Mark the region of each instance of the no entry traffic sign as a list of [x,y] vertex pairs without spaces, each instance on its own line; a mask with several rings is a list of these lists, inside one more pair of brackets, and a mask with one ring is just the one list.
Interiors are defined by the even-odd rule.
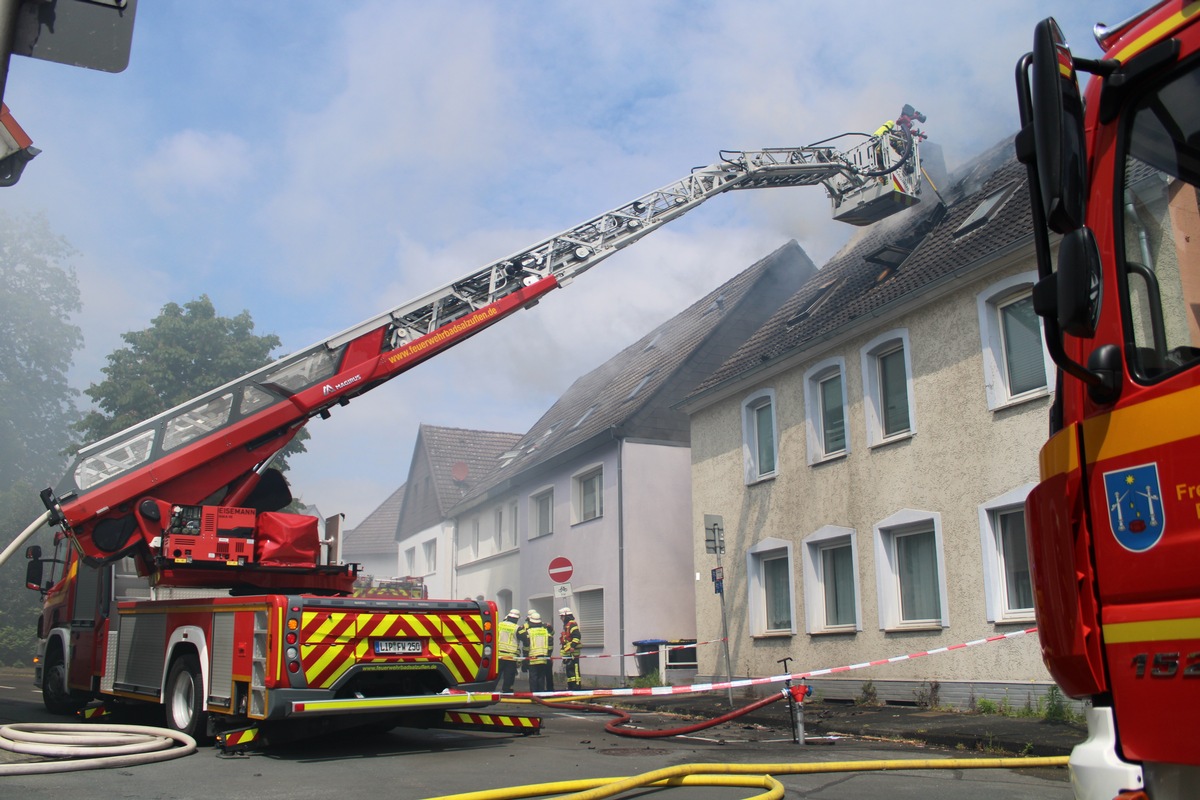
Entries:
[[559,556],[553,559],[549,565],[549,576],[555,583],[564,583],[570,580],[573,573],[573,565],[567,558]]

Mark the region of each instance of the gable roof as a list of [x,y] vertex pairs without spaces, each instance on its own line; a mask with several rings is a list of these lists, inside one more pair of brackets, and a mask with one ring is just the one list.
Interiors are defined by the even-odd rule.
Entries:
[[815,266],[794,239],[759,261],[617,354],[599,367],[576,380],[510,451],[487,478],[467,494],[456,511],[461,511],[526,470],[592,447],[597,437],[621,436],[687,444],[691,433],[686,415],[672,407],[721,362],[774,311],[780,302],[817,271]]
[[406,485],[402,484],[358,525],[344,534],[342,549],[346,559],[361,558],[368,555],[385,553],[392,554],[396,553],[395,536],[397,522]]
[[[868,228],[851,241],[777,311],[752,337],[690,394],[684,404],[693,411],[728,386],[747,380],[789,356],[796,355],[931,291],[933,287],[1027,245],[1032,228],[1026,169],[1011,155],[1012,143],[1004,141],[967,165],[949,191],[947,203],[922,205]],[[964,229],[963,222],[1003,189],[1001,201],[993,204],[983,224]]]
[[401,509],[392,531],[394,539],[399,540],[425,529],[448,517],[448,511],[476,486],[494,469],[500,455],[513,447],[521,438],[521,434],[467,429],[420,424]]

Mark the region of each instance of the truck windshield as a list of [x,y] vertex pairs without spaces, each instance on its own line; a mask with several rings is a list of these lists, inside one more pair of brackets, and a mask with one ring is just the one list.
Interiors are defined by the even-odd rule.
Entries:
[[1200,95],[1200,61],[1192,60],[1185,68],[1140,94],[1125,118],[1123,190],[1117,230],[1124,240],[1124,269],[1125,315],[1130,368],[1134,377],[1148,383],[1200,362],[1200,199],[1197,188],[1200,183],[1200,105],[1194,99]]

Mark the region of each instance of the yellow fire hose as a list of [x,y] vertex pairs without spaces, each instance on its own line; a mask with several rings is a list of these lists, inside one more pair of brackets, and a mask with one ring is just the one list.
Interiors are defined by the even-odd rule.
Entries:
[[747,800],[776,800],[783,797],[784,786],[772,776],[863,771],[953,769],[999,769],[1066,766],[1069,759],[1065,756],[1054,757],[963,759],[904,759],[808,763],[720,764],[688,764],[665,768],[629,777],[603,778],[555,782],[442,796],[427,800],[512,800],[569,792],[562,800],[602,800],[633,789],[651,787],[692,786],[698,785],[767,788],[766,792],[752,797]]

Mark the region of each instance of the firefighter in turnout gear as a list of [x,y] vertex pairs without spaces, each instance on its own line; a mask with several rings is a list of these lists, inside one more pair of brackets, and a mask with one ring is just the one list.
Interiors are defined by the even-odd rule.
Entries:
[[534,693],[552,691],[551,668],[551,655],[553,647],[552,630],[543,623],[538,612],[530,610],[525,627],[525,634],[529,663],[530,691]]
[[504,693],[512,693],[521,654],[518,633],[520,616],[518,609],[511,609],[505,619],[500,622],[497,627],[497,647],[499,663],[500,690]]
[[562,657],[567,686],[567,690],[580,690],[582,686],[580,669],[581,631],[570,607],[563,607],[558,611],[563,628],[560,637],[560,653]]

